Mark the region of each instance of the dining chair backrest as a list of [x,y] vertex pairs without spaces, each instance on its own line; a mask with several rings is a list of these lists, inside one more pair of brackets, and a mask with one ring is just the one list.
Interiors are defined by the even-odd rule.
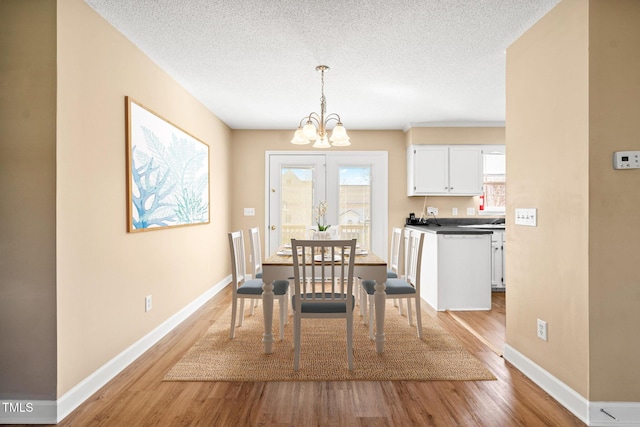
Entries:
[[408,259],[406,276],[406,280],[416,288],[416,293],[420,296],[420,277],[424,239],[424,233],[412,230],[410,233],[409,240],[407,257]]
[[[328,309],[321,307],[325,304],[350,301],[353,295],[354,265],[355,256],[348,256],[355,253],[356,240],[302,240],[292,239],[292,252],[301,254],[293,257],[294,271],[294,307],[300,307],[309,302],[313,303],[313,308],[323,311]],[[346,304],[351,312],[351,304]]]
[[397,227],[392,228],[391,251],[389,265],[390,269],[400,277],[399,264],[402,241],[402,229]]
[[250,242],[251,256],[254,268],[254,278],[258,278],[261,277],[262,271],[262,266],[261,245],[259,227],[249,228],[250,234]]
[[232,285],[234,290],[244,282],[246,278],[246,264],[245,257],[244,240],[242,231],[228,233],[230,252],[231,265],[232,275]]
[[403,248],[404,252],[403,263],[403,274],[406,275],[409,269],[409,245],[411,234],[414,231],[412,230],[407,229],[403,234]]

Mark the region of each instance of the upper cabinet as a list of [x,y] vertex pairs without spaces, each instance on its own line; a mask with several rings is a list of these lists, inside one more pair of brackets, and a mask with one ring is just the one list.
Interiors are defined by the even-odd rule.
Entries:
[[446,195],[469,196],[481,195],[483,188],[483,147],[478,145],[414,145],[407,148],[408,196]]

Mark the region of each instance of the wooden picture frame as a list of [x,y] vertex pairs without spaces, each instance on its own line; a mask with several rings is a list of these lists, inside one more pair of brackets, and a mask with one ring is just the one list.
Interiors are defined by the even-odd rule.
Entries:
[[126,125],[127,202],[127,232],[134,232],[159,230],[170,228],[210,223],[209,178],[210,153],[208,145],[126,95],[125,99]]

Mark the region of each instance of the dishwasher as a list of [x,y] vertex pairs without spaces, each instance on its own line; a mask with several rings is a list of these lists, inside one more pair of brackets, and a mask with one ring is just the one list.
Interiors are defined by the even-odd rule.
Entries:
[[421,298],[438,311],[451,310],[491,310],[491,234],[444,234],[426,233],[425,238],[421,271]]

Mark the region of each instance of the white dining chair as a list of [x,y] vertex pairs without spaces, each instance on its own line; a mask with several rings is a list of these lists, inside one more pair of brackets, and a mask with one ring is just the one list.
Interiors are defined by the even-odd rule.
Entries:
[[353,370],[353,311],[355,304],[355,298],[353,294],[354,268],[354,256],[347,256],[355,253],[356,240],[302,240],[292,239],[292,248],[294,255],[300,247],[300,256],[293,256],[294,272],[294,280],[292,301],[294,342],[294,370],[300,369],[302,319],[320,318],[318,319],[337,318],[346,319],[347,358],[349,370]]
[[389,263],[389,267],[387,271],[387,278],[400,278],[400,273],[399,264],[401,248],[402,239],[402,235],[403,229],[396,227],[392,228],[391,251]]
[[[390,252],[389,267],[387,271],[387,278],[397,278],[401,277],[400,274],[399,263],[401,250],[402,236],[402,229],[395,226],[392,230],[391,248]],[[394,301],[394,305],[398,307],[400,314],[403,314],[403,309],[402,300],[396,299]]]
[[[388,278],[385,284],[385,292],[387,297],[397,299],[407,299],[407,316],[409,325],[413,327],[413,319],[411,305],[411,300],[415,300],[415,306],[417,329],[417,336],[422,339],[421,301],[420,296],[421,269],[420,267],[422,260],[424,233],[417,231],[410,231],[408,238],[408,247],[406,252],[407,266],[405,279],[399,278]],[[366,294],[368,298],[368,310],[369,338],[374,339],[374,323],[375,301],[374,297],[375,287],[375,281],[371,280],[362,280],[363,297],[360,304],[362,306],[366,304],[364,296]]]
[[[392,231],[389,262],[387,272],[387,278],[397,278],[401,277],[399,266],[402,243],[403,230],[395,226]],[[358,285],[356,292],[357,297],[360,304],[360,309],[364,324],[368,324],[367,305],[362,303],[363,298],[362,287]],[[403,309],[402,300],[398,299],[394,299],[394,306],[398,307],[400,314],[403,315]],[[362,285],[362,278],[359,278],[360,285]]]
[[262,278],[262,265],[261,244],[260,233],[258,227],[254,227],[249,229],[250,237],[250,241],[251,257],[254,271],[253,278]]
[[[262,279],[262,266],[261,245],[259,227],[249,228],[250,244],[251,256],[251,260],[253,267],[253,279]],[[253,315],[255,306],[256,308],[260,301],[257,298],[251,306],[250,314]]]
[[[263,287],[263,282],[261,278],[247,280],[244,244],[244,239],[242,231],[228,233],[230,252],[232,276],[232,314],[230,336],[233,339],[235,335],[236,317],[238,317],[238,326],[242,326],[242,322],[244,317],[244,303],[245,299],[252,301],[262,299]],[[274,280],[273,285],[274,299],[279,300],[280,322],[280,339],[284,339],[284,326],[286,322],[287,312],[287,305],[286,296],[289,285],[289,280]],[[239,316],[237,316],[237,311],[238,302],[240,305]]]

